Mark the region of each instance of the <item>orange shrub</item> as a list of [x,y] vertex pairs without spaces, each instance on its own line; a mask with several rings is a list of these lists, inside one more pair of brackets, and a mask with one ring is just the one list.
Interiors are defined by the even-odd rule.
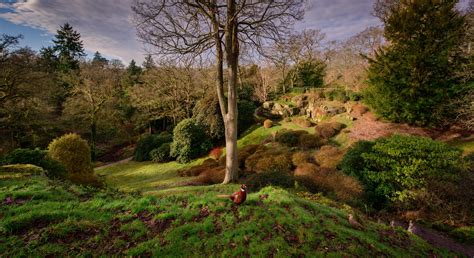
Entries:
[[291,121],[294,121],[292,122],[300,126],[301,127],[305,128],[309,128],[309,127],[313,126],[313,123],[306,118],[298,117],[299,118],[295,118]]
[[304,149],[312,149],[317,148],[323,145],[325,142],[322,138],[316,135],[310,134],[301,134],[299,138],[299,147],[303,148]]
[[218,159],[222,156],[223,150],[222,148],[216,147],[218,148],[214,148],[210,151],[209,156],[210,157],[216,160],[220,160]]
[[299,151],[294,153],[293,152],[292,158],[292,162],[294,166],[298,166],[304,163],[308,163],[310,162],[312,158],[310,154],[306,152]]
[[329,168],[336,168],[342,159],[345,153],[344,151],[340,150],[336,147],[328,145],[324,145],[320,150],[316,152],[315,157],[316,162],[322,167]]
[[197,184],[215,184],[222,183],[224,179],[225,175],[225,167],[224,167],[218,166],[220,167],[211,168],[204,171],[193,181]]
[[291,153],[289,150],[283,148],[281,149],[277,149],[259,150],[254,153],[247,158],[245,162],[245,168],[247,172],[251,172],[262,173],[262,172],[276,170],[289,172],[292,168]]
[[302,163],[298,165],[294,172],[294,176],[297,177],[309,177],[314,175],[318,173],[319,169],[320,168],[316,165],[312,163]]
[[268,119],[266,119],[263,124],[265,128],[271,128],[273,125],[273,121]]

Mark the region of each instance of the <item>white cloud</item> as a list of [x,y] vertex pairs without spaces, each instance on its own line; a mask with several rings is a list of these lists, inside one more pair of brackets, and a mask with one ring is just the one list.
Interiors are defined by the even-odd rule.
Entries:
[[54,35],[61,24],[68,22],[81,34],[86,50],[93,52],[98,51],[107,56],[121,59],[128,63],[131,59],[142,60],[144,55],[141,44],[137,41],[134,27],[130,20],[132,12],[130,7],[133,0],[117,0],[109,1],[87,0],[75,0],[71,1],[57,0],[26,0],[10,4],[4,4],[0,7],[12,9],[12,12],[0,13],[0,17],[13,23],[32,27],[42,29]]

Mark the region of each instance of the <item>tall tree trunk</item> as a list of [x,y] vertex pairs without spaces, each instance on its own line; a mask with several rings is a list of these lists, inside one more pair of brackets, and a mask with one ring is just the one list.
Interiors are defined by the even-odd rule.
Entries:
[[227,69],[229,77],[228,82],[227,113],[224,119],[226,144],[226,171],[223,183],[224,184],[237,181],[238,177],[238,167],[237,158],[238,154],[237,145],[237,119],[238,115],[237,108],[237,90],[238,68],[239,46],[238,37],[237,39],[238,32],[237,28],[238,26],[235,13],[236,11],[235,0],[227,0],[227,20],[225,34],[225,39],[226,43],[225,45],[227,65]]

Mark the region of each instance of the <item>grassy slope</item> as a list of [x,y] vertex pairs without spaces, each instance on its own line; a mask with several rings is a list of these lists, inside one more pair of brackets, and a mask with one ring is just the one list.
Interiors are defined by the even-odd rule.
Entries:
[[[46,178],[34,177],[29,179],[13,179],[0,181],[0,200],[5,200],[9,197],[15,199],[15,204],[0,204],[0,254],[9,257],[25,255],[29,256],[126,255],[143,255],[183,257],[198,256],[270,256],[285,257],[302,255],[357,256],[426,256],[432,253],[445,256],[449,254],[433,249],[424,242],[402,230],[392,230],[385,226],[363,220],[364,232],[354,229],[348,225],[346,211],[297,197],[281,189],[266,188],[257,193],[250,194],[246,203],[235,210],[227,199],[217,199],[215,194],[228,192],[237,185],[200,187],[158,196],[134,196],[113,191],[95,192],[80,187],[48,182]],[[260,200],[261,194],[268,194],[268,199]]]

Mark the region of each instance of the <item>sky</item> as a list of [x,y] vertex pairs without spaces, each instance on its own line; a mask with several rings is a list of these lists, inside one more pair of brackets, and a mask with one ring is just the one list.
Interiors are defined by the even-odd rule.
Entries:
[[[81,35],[86,51],[89,56],[98,51],[107,58],[121,59],[125,64],[135,58],[140,64],[146,54],[136,36],[136,31],[131,21],[132,14],[131,5],[134,0],[0,0],[0,34],[8,34],[13,35],[22,34],[24,38],[21,43],[37,50],[44,46],[49,46],[59,26],[67,22],[71,24]],[[372,6],[375,0],[309,0],[311,6],[306,12],[304,19],[295,25],[295,30],[310,29],[319,29],[326,34],[326,40],[343,40],[363,30],[367,27],[380,25],[379,20],[371,15]],[[467,4],[468,0],[461,0],[461,5]]]

